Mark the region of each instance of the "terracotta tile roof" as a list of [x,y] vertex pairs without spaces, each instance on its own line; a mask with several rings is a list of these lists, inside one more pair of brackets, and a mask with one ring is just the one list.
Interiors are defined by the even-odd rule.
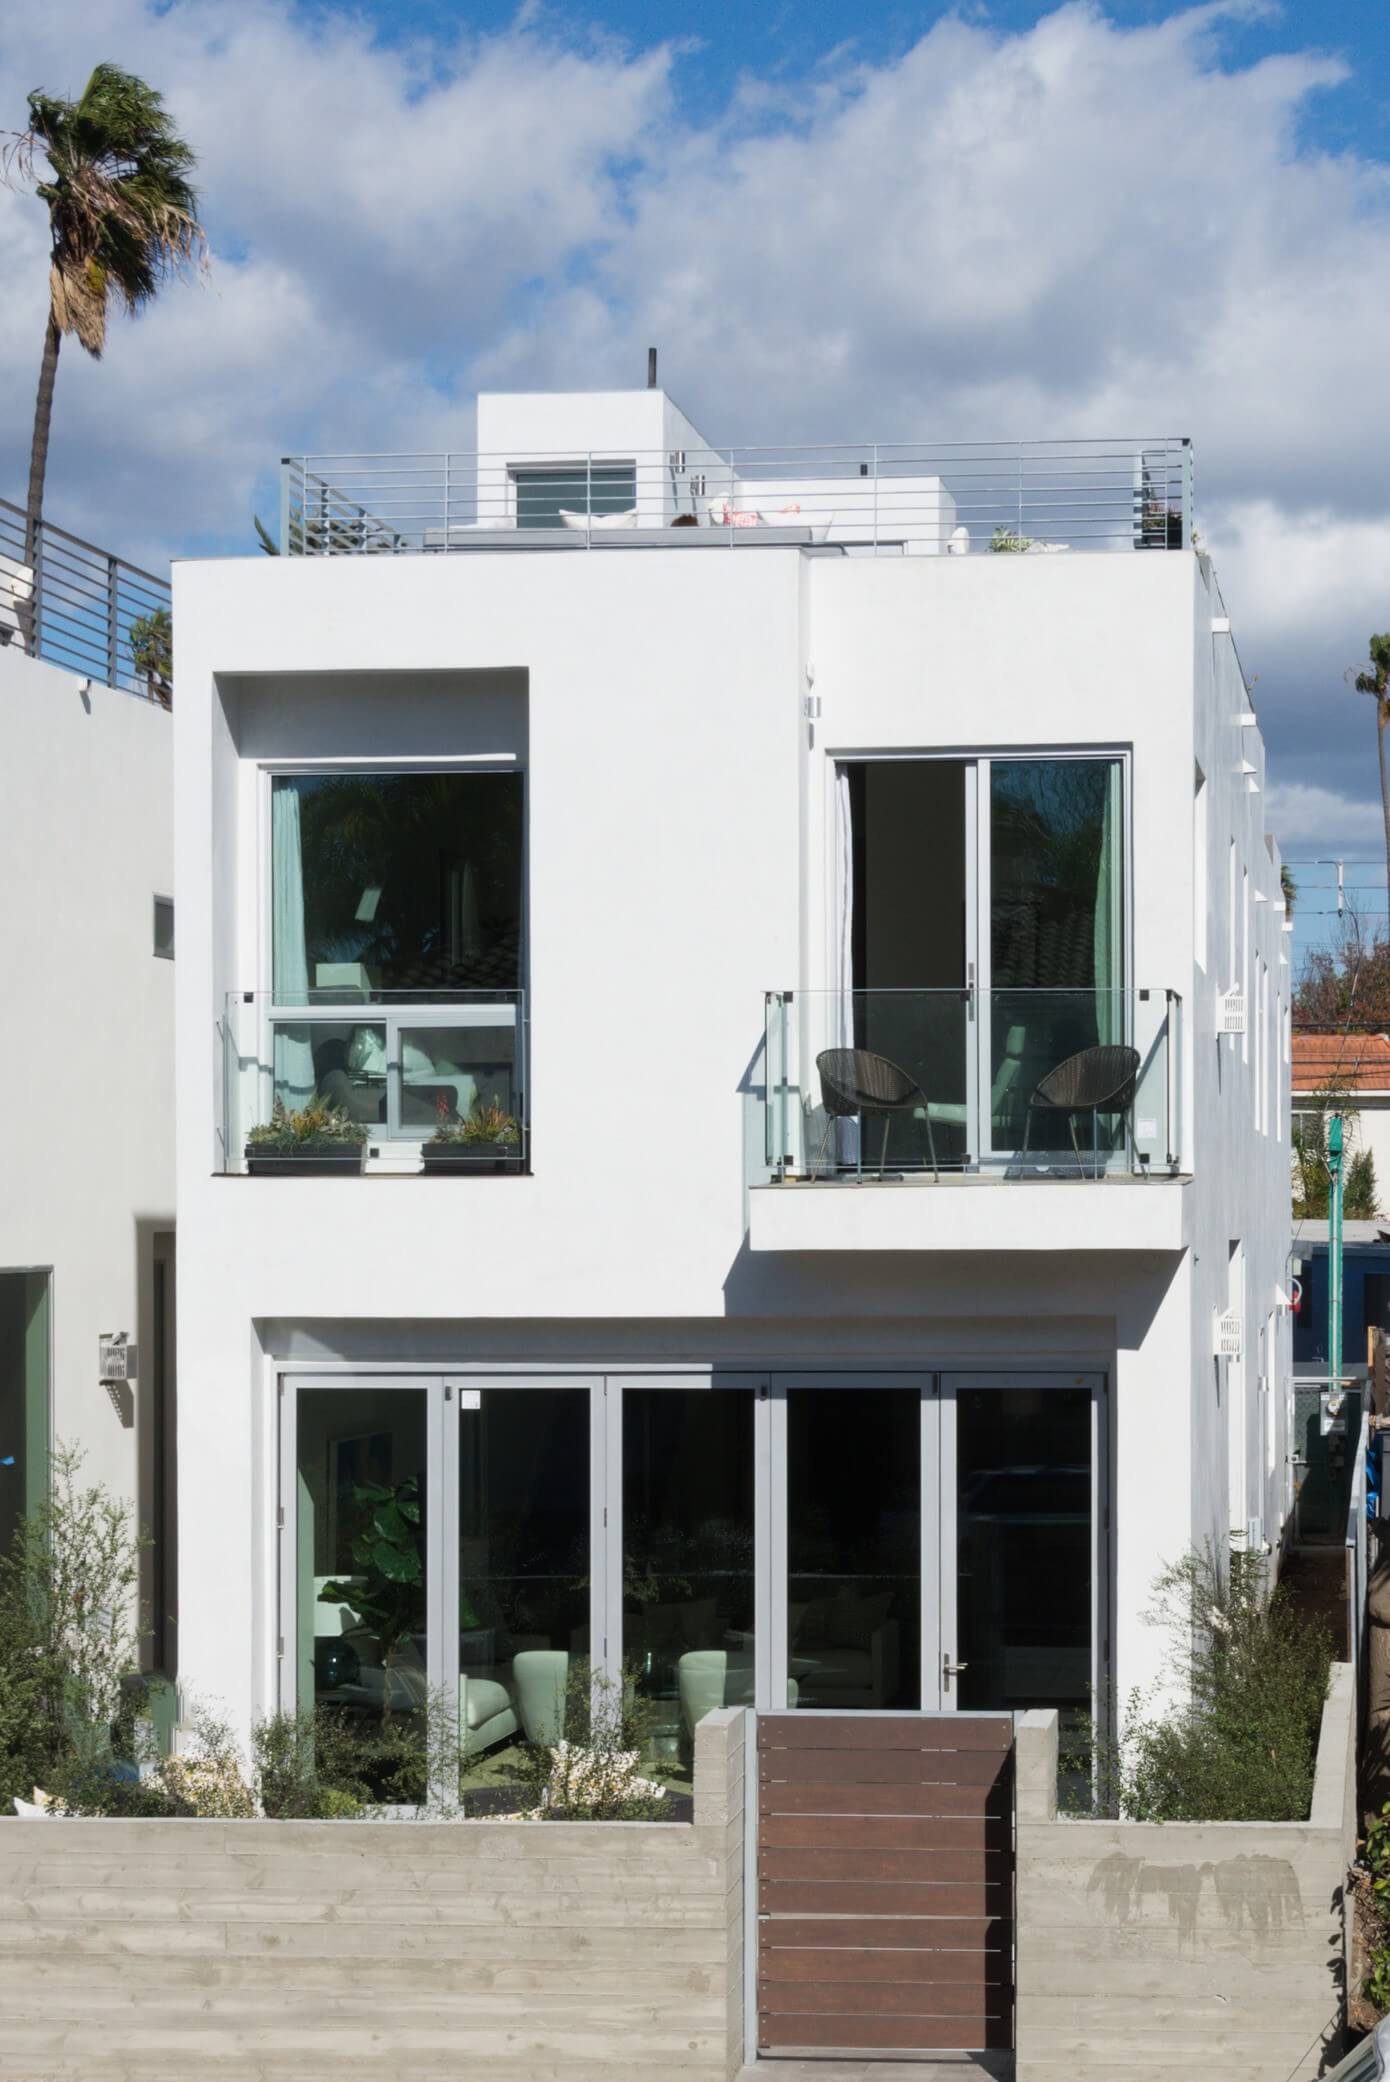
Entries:
[[1390,1035],[1362,1033],[1295,1033],[1292,1038],[1292,1087],[1295,1092],[1312,1092],[1324,1088],[1332,1074],[1339,1073],[1350,1089],[1357,1091],[1390,1091]]

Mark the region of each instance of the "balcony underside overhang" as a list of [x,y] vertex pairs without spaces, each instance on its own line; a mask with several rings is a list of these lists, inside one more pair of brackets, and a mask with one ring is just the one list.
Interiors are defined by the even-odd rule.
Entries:
[[783,1182],[750,1189],[749,1243],[752,1251],[818,1251],[1123,1253],[1184,1251],[1190,1239],[1191,1177],[1071,1179],[992,1178],[977,1175],[929,1181]]

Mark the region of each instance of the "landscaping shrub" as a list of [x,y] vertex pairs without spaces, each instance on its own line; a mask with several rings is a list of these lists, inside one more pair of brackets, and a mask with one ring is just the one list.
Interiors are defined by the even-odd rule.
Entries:
[[1116,1742],[1090,1727],[1065,1749],[1062,1761],[1063,1804],[1077,1811],[1115,1814],[1137,1821],[1304,1821],[1310,1812],[1317,1743],[1332,1661],[1332,1641],[1326,1630],[1296,1613],[1281,1587],[1270,1588],[1264,1558],[1236,1553],[1224,1564],[1210,1549],[1189,1555],[1158,1577],[1150,1620],[1169,1634],[1171,1680],[1162,1693],[1131,1695]]
[[562,1698],[557,1742],[523,1744],[520,1774],[523,1811],[540,1820],[660,1820],[670,1812],[666,1789],[639,1774],[639,1764],[647,1746],[651,1709],[637,1692],[638,1671],[625,1668],[620,1682],[593,1671],[587,1660],[571,1658]]

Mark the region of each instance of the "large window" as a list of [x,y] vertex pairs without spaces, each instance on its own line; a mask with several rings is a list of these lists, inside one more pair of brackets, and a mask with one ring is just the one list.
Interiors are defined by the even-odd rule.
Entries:
[[562,528],[561,511],[600,516],[630,511],[636,504],[636,475],[634,463],[592,464],[581,458],[569,464],[515,469],[512,474],[515,486],[517,528],[521,529]]
[[19,1519],[41,1501],[47,1481],[49,1417],[49,1278],[43,1271],[0,1272],[0,1553],[8,1551]]
[[523,779],[516,772],[438,773],[329,773],[275,777],[272,784],[273,1087],[275,1097],[291,1108],[319,1093],[360,1122],[389,1133],[428,1135],[438,1119],[463,1119],[478,1107],[520,1113],[523,901]]

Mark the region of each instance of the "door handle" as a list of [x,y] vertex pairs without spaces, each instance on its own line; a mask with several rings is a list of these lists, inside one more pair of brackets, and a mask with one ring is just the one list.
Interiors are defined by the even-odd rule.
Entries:
[[952,1662],[948,1653],[943,1653],[942,1664],[942,1671],[943,1685],[949,1687],[951,1678],[968,1670],[969,1666],[967,1662]]

